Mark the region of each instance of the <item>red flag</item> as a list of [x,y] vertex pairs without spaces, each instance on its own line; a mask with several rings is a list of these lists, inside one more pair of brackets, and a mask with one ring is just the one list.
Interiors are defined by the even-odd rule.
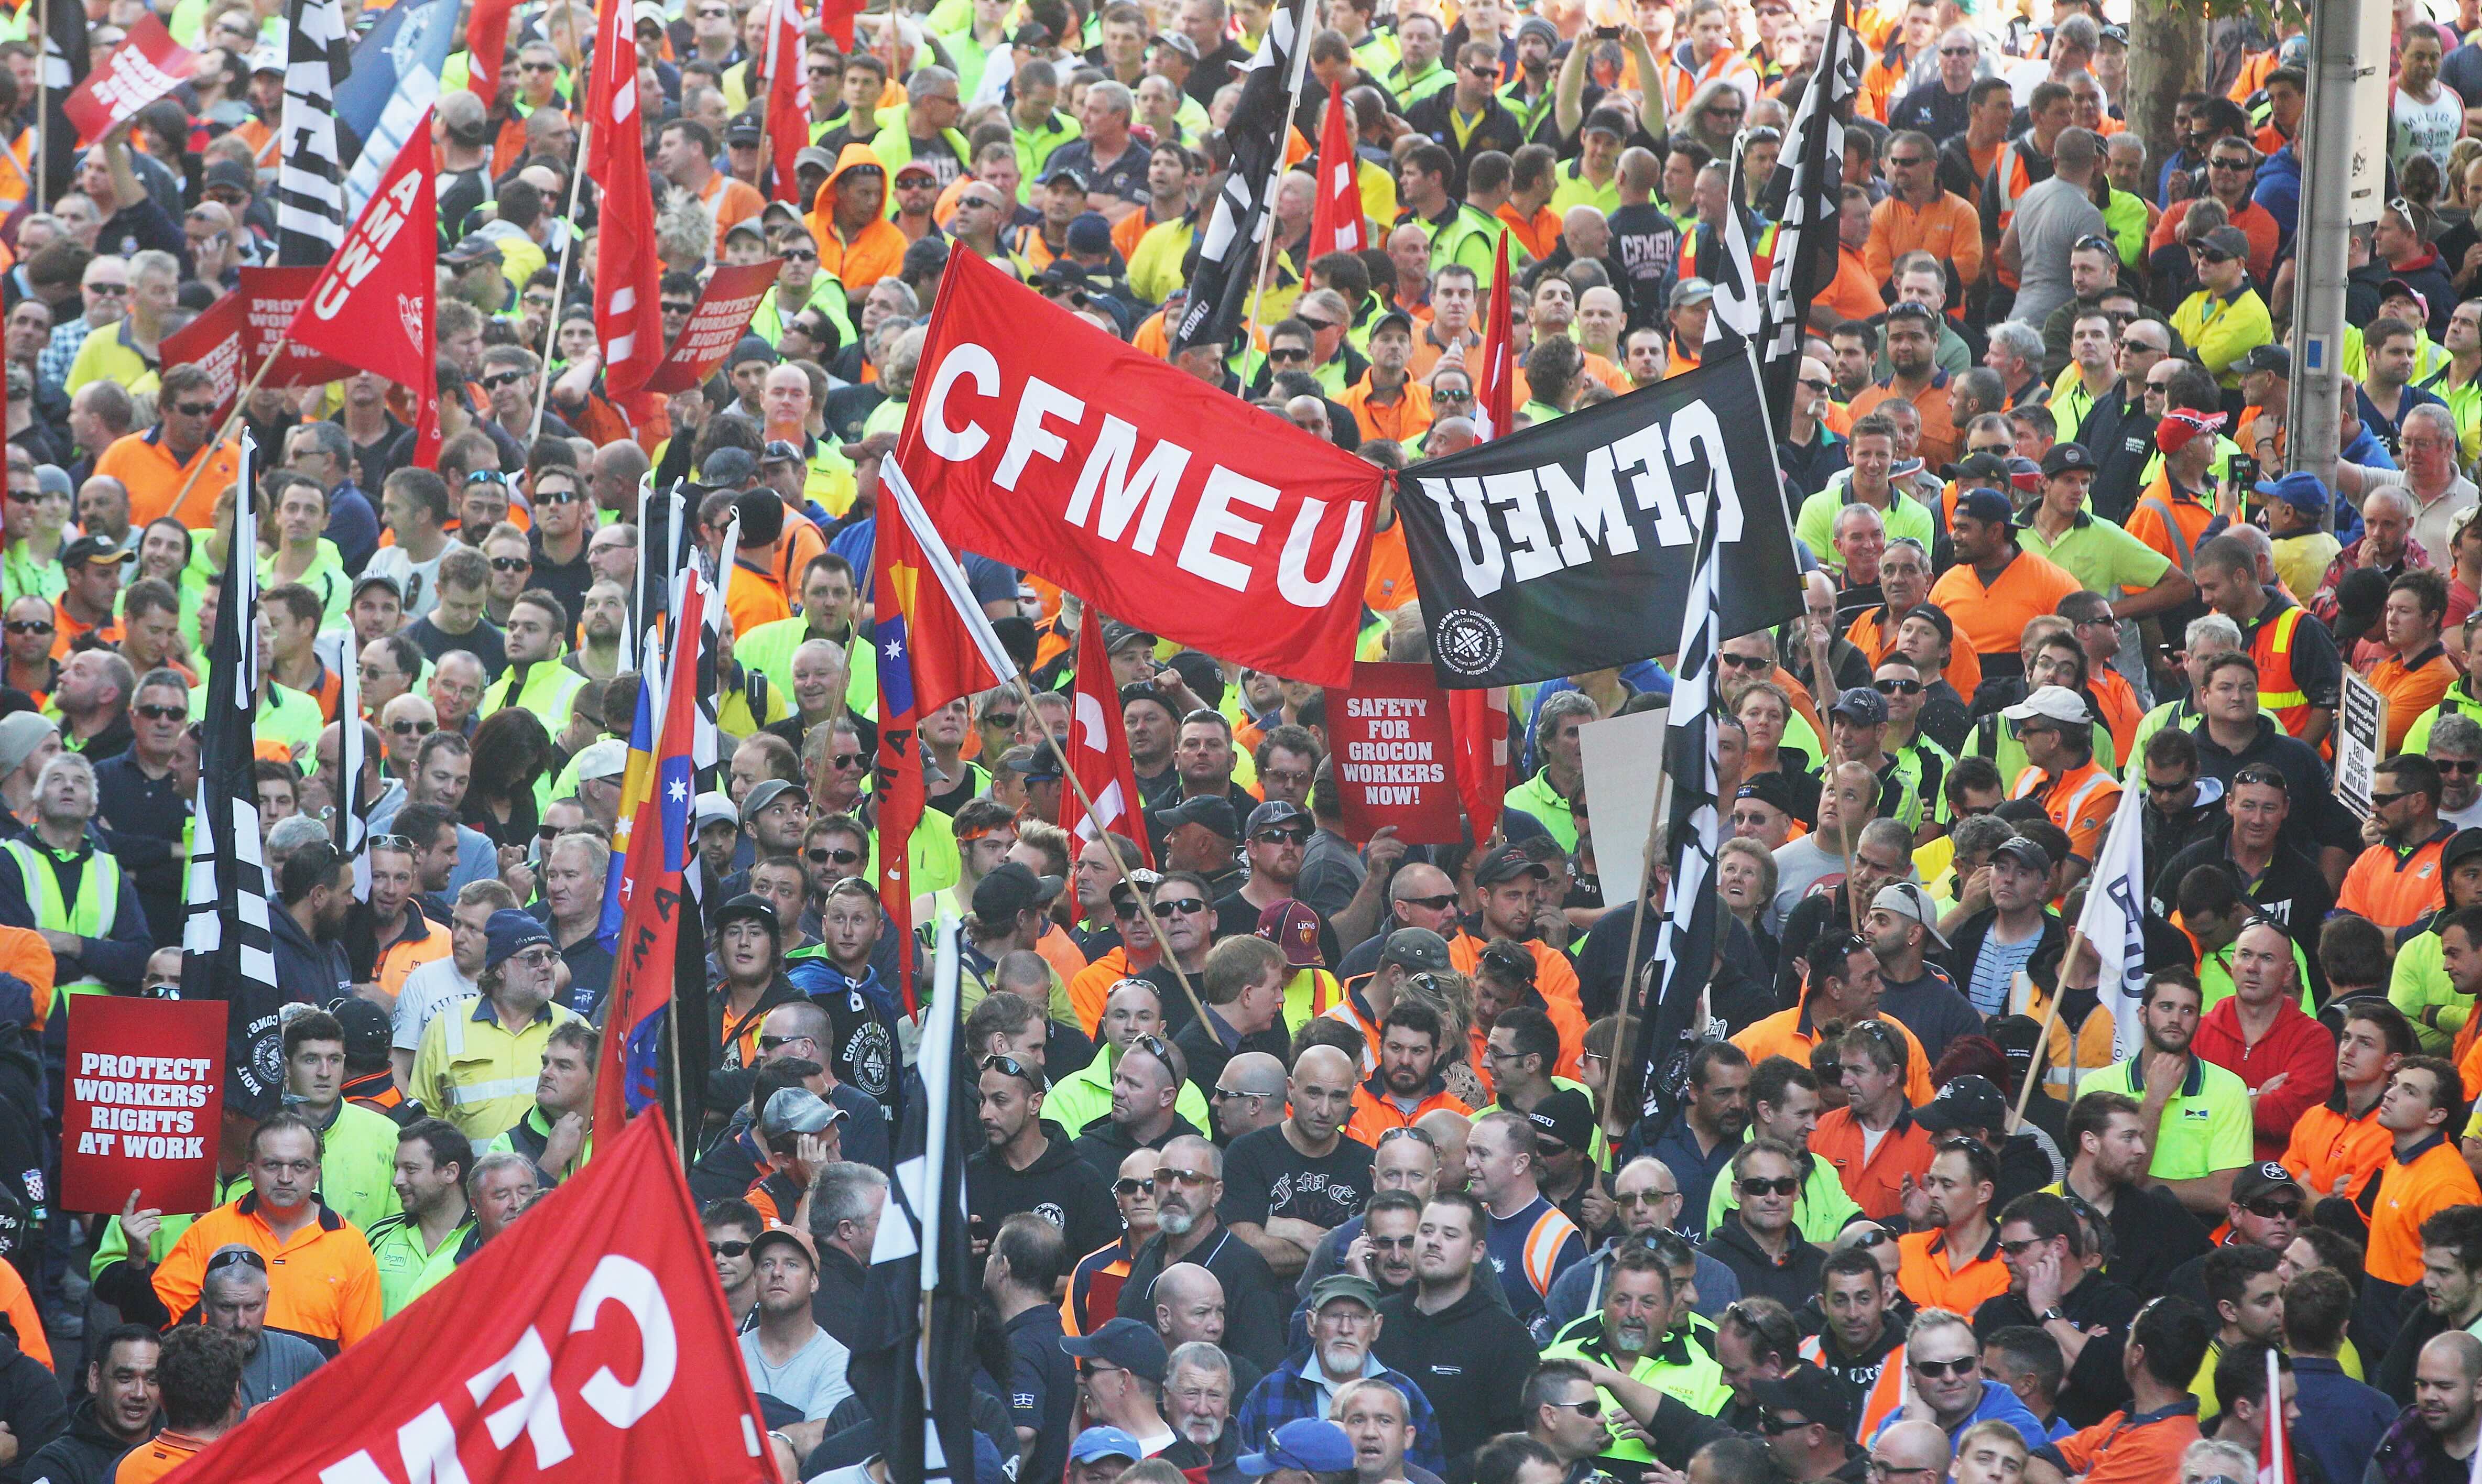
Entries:
[[848,55],[854,51],[854,20],[866,8],[862,0],[822,0],[822,27],[827,38],[836,45],[839,54]]
[[669,1129],[658,1117],[603,1132],[587,1166],[518,1218],[525,1230],[490,1240],[399,1315],[275,1400],[264,1403],[178,1471],[187,1484],[373,1484],[404,1478],[514,1484],[559,1480],[700,1479],[704,1484],[759,1484],[777,1477],[756,1403]]
[[1507,233],[1503,228],[1498,237],[1493,279],[1491,286],[1480,361],[1473,374],[1478,441],[1513,432],[1515,366],[1511,333],[1510,273]]
[[1072,727],[1067,750],[1077,779],[1096,806],[1091,815],[1073,791],[1062,794],[1060,824],[1087,841],[1109,830],[1135,841],[1142,864],[1153,865],[1148,831],[1144,827],[1119,692],[1101,634],[1099,614],[1090,603],[1082,607],[1072,704]]
[[1332,81],[1316,159],[1316,192],[1309,246],[1311,258],[1333,252],[1360,252],[1370,245],[1360,193],[1356,182],[1358,160],[1353,148],[1353,134],[1339,81]]
[[414,391],[419,406],[414,463],[428,468],[440,443],[434,351],[438,231],[430,110],[425,110],[336,253],[322,271],[291,322],[286,335],[294,343],[324,354],[348,366],[387,378]]
[[1454,744],[1452,757],[1455,782],[1477,845],[1498,829],[1505,795],[1510,785],[1510,717],[1508,692],[1503,686],[1485,689],[1448,690],[1449,715]]
[[589,93],[587,167],[601,189],[602,210],[594,269],[594,310],[596,332],[604,361],[605,389],[616,400],[639,391],[665,355],[657,289],[661,271],[656,250],[652,198],[641,138],[642,119],[631,0],[602,0]]
[[698,720],[700,646],[703,639],[707,583],[693,572],[670,631],[673,637],[664,706],[657,730],[642,752],[636,744],[622,782],[623,815],[615,847],[623,856],[619,894],[622,915],[609,994],[594,1118],[597,1129],[616,1130],[631,1113],[656,1102],[662,1046],[672,998],[691,815],[697,785],[693,750]]
[[[469,63],[468,89],[488,104],[496,99],[500,82],[499,71],[505,52],[507,35],[515,0],[476,0],[467,24],[466,42]],[[633,45],[631,54],[633,66],[635,55]]]
[[[2297,1484],[2287,1443],[2277,1352],[2271,1348],[2266,1353],[2268,1391],[2265,1403],[2257,1484]],[[2474,1468],[2482,1471],[2482,1463],[2477,1463]]]
[[773,199],[792,202],[805,210],[807,203],[797,201],[796,158],[810,139],[803,72],[805,63],[804,27],[798,0],[773,0],[766,65],[769,87],[767,124],[775,169]]

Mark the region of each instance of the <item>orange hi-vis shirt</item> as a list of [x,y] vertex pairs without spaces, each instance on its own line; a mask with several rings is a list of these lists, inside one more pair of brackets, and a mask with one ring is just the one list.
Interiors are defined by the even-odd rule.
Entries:
[[[1857,615],[1844,636],[1860,649],[1874,671],[1892,648],[1894,634],[1884,606]],[[1943,676],[1960,697],[1970,699],[1983,677],[1979,656],[1969,645],[1952,645],[1950,658]],[[1893,622],[1900,624],[1903,617],[1897,614]]]
[[2308,1109],[2295,1124],[2281,1162],[2298,1178],[2313,1201],[2336,1193],[2336,1181],[2344,1179],[2343,1197],[2358,1201],[2366,1185],[2391,1159],[2392,1134],[2378,1124],[2378,1102],[2358,1118],[2351,1114],[2345,1089],[2340,1083],[2325,1102]]
[[[152,428],[132,432],[114,441],[97,461],[93,474],[119,479],[128,491],[132,522],[140,528],[169,515],[195,532],[207,529],[216,498],[239,477],[239,452],[237,439],[199,447],[187,462],[176,463],[162,443],[161,423]],[[187,482],[188,495],[180,494]]]
[[330,1355],[368,1335],[383,1319],[378,1270],[367,1240],[359,1230],[323,1204],[314,1220],[280,1243],[261,1214],[258,1195],[252,1191],[199,1217],[184,1232],[153,1274],[154,1292],[177,1324],[191,1318],[198,1305],[207,1259],[222,1246],[246,1245],[265,1258],[271,1279],[265,1325],[309,1339]]
[[1909,1233],[1899,1237],[1900,1264],[1898,1278],[1900,1290],[1921,1307],[1939,1307],[1969,1317],[1981,1301],[2007,1292],[2010,1275],[1999,1256],[1997,1227],[1994,1221],[1983,1248],[1960,1264],[1943,1230]]
[[1413,600],[1418,596],[1401,521],[1397,521],[1371,536],[1363,602],[1376,613],[1388,614]]
[[1874,283],[1885,283],[1892,278],[1894,262],[1914,251],[1927,251],[1943,262],[1952,264],[1962,283],[1971,285],[1979,278],[1985,258],[1979,218],[1974,206],[1951,192],[1941,191],[1930,203],[1918,207],[1892,195],[1872,208],[1869,238],[1862,253]]
[[1081,1029],[1091,1037],[1097,1033],[1112,987],[1123,978],[1132,977],[1135,971],[1129,968],[1124,946],[1115,946],[1069,979],[1068,989],[1070,1003]]
[[1958,562],[1937,580],[1927,598],[1950,617],[1957,631],[1980,655],[2018,654],[2023,631],[2033,619],[2052,613],[2061,597],[2083,589],[2076,578],[2039,553],[2020,549],[1991,582],[1985,583],[1972,564]]
[[[1756,1064],[1772,1055],[1783,1055],[1805,1067],[1809,1065],[1810,1053],[1821,1038],[1812,1027],[1807,989],[1798,1006],[1754,1022],[1729,1040]],[[1906,1087],[1907,1101],[1916,1107],[1928,1103],[1935,1094],[1929,1079],[1930,1060],[1912,1030],[1894,1018],[1883,1015],[1876,1019],[1901,1032],[1909,1051]]]
[[1929,468],[1940,469],[1956,462],[1961,453],[1961,431],[1954,424],[1948,390],[1948,373],[1936,370],[1926,386],[1909,398],[1890,379],[1873,384],[1851,401],[1852,415],[1858,420],[1889,400],[1910,399],[1920,415],[1917,451]]
[[2112,733],[2115,746],[2115,762],[2123,770],[2128,763],[2136,727],[2142,722],[2146,708],[2141,704],[2131,684],[2116,671],[2105,667],[2090,674],[2088,691],[2101,711],[2101,719]]
[[2070,1476],[2082,1475],[2083,1484],[2157,1484],[2179,1476],[2179,1457],[2200,1437],[2197,1397],[2189,1395],[2157,1412],[2136,1415],[2117,1411],[2094,1426],[2074,1433],[2053,1444]]
[[2091,863],[2098,859],[2103,835],[2121,800],[2123,789],[2097,762],[2090,759],[2085,765],[2063,772],[2055,778],[2040,767],[2028,766],[2015,779],[2011,798],[2039,798],[2048,820],[2070,836],[2073,853]]
[[2442,821],[2433,835],[2409,852],[2401,852],[2383,840],[2364,849],[2348,870],[2335,907],[2337,911],[2355,913],[2390,930],[2405,927],[2443,905],[2443,872],[2439,868],[2444,844],[2456,832],[2455,826]]
[[115,1484],[152,1484],[193,1459],[208,1445],[205,1442],[167,1429],[145,1444],[135,1448],[121,1457],[112,1477]]
[[2423,1271],[2418,1226],[2431,1215],[2451,1206],[2482,1203],[2482,1190],[2457,1146],[2442,1132],[2425,1139],[2409,1160],[2393,1153],[2382,1170],[2368,1215],[2370,1232],[2364,1269],[2367,1277],[2408,1287],[2421,1281]]
[[1848,1106],[1824,1113],[1809,1140],[1810,1155],[1835,1167],[1848,1196],[1873,1220],[1888,1220],[1903,1213],[1902,1191],[1906,1176],[1917,1180],[1925,1174],[1934,1152],[1931,1135],[1913,1121],[1910,1110],[1900,1114],[1895,1123],[1878,1141],[1875,1149],[1865,1153],[1863,1129]]
[[[1561,1040],[1560,1065],[1551,1071],[1557,1075],[1576,1077],[1586,1025],[1575,968],[1566,955],[1533,939],[1522,943],[1537,964],[1533,986],[1539,994]],[[1451,963],[1458,971],[1470,976],[1476,969],[1486,941],[1461,929],[1450,941]]]
[[1377,1074],[1356,1085],[1353,1096],[1353,1113],[1346,1131],[1349,1137],[1375,1148],[1382,1136],[1392,1129],[1411,1126],[1422,1117],[1435,1111],[1445,1110],[1468,1117],[1474,1112],[1470,1105],[1445,1091],[1443,1083],[1436,1079],[1410,1113],[1384,1091]]
[[1422,383],[1409,378],[1393,402],[1380,403],[1369,373],[1336,399],[1352,413],[1363,440],[1389,439],[1412,448],[1428,430],[1434,418],[1430,388]]
[[[1383,1028],[1379,1020],[1371,1016],[1362,991],[1373,975],[1364,974],[1343,982],[1341,995],[1321,1013],[1323,1018],[1335,1020],[1358,1028],[1364,1038],[1364,1048],[1360,1056],[1360,1071],[1366,1077],[1377,1070]],[[1363,1140],[1374,1145],[1376,1140]]]
[[18,1347],[24,1353],[43,1365],[47,1369],[56,1368],[38,1309],[27,1286],[12,1263],[0,1259],[0,1312],[5,1313],[16,1331]]
[[2383,755],[2392,755],[2402,750],[2404,739],[2415,720],[2438,704],[2459,674],[2441,644],[2435,641],[2409,660],[2391,650],[2372,668],[2365,678],[2387,700],[2387,727]]

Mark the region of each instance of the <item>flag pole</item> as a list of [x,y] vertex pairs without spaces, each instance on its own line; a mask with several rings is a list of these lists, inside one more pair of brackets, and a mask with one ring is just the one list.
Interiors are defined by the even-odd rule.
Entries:
[[573,172],[569,200],[563,221],[568,231],[568,242],[557,275],[554,303],[544,331],[541,357],[542,366],[529,435],[529,444],[541,437],[551,388],[550,365],[560,322],[560,316],[575,261],[582,253],[582,237],[575,225],[586,172],[583,167],[588,134],[594,127],[591,117],[579,120],[579,168]]
[[[1174,954],[1145,893],[1130,881],[1130,867],[1105,825],[1093,796],[1078,775],[1057,735],[1047,727],[1038,729],[1096,830],[1096,836],[1111,857],[1122,882],[1129,884],[1141,914],[1164,953],[1163,960],[1170,967],[1195,1014],[1202,1020],[1205,1007],[1193,984]],[[1021,670],[1013,671],[1009,680],[1027,715],[1035,710],[1034,697]]]
[[[1655,847],[1657,830],[1665,815],[1672,781],[1667,777],[1656,792],[1652,803],[1642,861],[1642,879],[1632,912],[1624,964],[1630,967],[1624,982],[1632,987],[1639,976],[1637,968],[1639,947],[1657,861]],[[1617,1023],[1612,1047],[1613,1066],[1635,1065],[1637,1059],[1629,1053],[1628,1038],[1632,994],[1625,988],[1620,998]],[[1629,1121],[1618,1119],[1618,1100],[1605,1099],[1604,1125],[1611,1150],[1617,1152],[1617,1139],[1626,1132]]]
[[1267,199],[1259,219],[1261,233],[1257,264],[1250,290],[1250,307],[1244,355],[1256,344],[1267,277],[1275,242],[1274,201],[1276,189],[1284,174],[1284,161],[1302,96],[1307,73],[1308,37],[1306,28],[1307,7],[1295,2],[1292,74],[1288,84],[1287,104],[1278,131],[1274,175],[1268,186]]
[[[2047,1000],[2033,1061],[2029,1062],[2025,1078],[2020,1086],[2009,1126],[2012,1133],[2021,1127],[2033,1089],[2037,1080],[2036,1067],[2047,1059],[2050,1031],[2059,1023],[2059,1008],[2066,992],[2066,985],[2056,981]],[[2086,941],[2081,928],[2073,928],[2069,943],[2061,961],[2063,970],[2075,957]],[[2075,1036],[2073,1032],[2071,1039],[2072,1053],[2073,1057]]]
[[[236,395],[233,408],[223,426],[203,447],[209,454],[230,437],[244,415],[248,403],[278,358],[277,354],[270,353],[250,380]],[[176,513],[182,509],[195,484],[212,461],[211,457],[201,459],[184,480],[168,511]]]
[[[48,50],[51,44],[48,19],[51,0],[38,0],[38,94],[35,115],[39,128],[48,127]],[[39,147],[34,152],[36,157],[35,181],[35,211],[41,212],[48,209],[48,187],[47,147]]]

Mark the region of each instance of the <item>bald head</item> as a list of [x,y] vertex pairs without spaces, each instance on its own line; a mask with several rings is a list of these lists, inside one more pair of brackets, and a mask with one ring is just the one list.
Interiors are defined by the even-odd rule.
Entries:
[[1205,1137],[1195,1135],[1183,1135],[1166,1143],[1161,1152],[1161,1167],[1202,1172],[1220,1179],[1223,1162],[1222,1152]]
[[1339,1077],[1351,1081],[1355,1070],[1351,1059],[1339,1048],[1331,1046],[1319,1045],[1307,1048],[1296,1061],[1293,1071],[1293,1079],[1296,1084],[1310,1082],[1331,1082]]
[[1158,1305],[1177,1309],[1186,1304],[1209,1296],[1221,1301],[1224,1292],[1220,1280],[1205,1267],[1194,1262],[1177,1262],[1164,1268],[1151,1291]]
[[2469,1385],[2482,1379],[2482,1339],[2462,1329],[2438,1335],[2423,1345],[2418,1361],[2419,1379],[2443,1379],[2444,1371],[2434,1373],[2434,1366],[2452,1367],[2456,1376]]
[[1927,1471],[1943,1477],[1950,1463],[1950,1450],[1947,1436],[1935,1422],[1919,1419],[1905,1419],[1894,1423],[1879,1433],[1870,1449],[1872,1462],[1887,1465],[1886,1472],[1900,1475],[1914,1471]]
[[1229,1093],[1255,1096],[1281,1096],[1285,1092],[1286,1074],[1281,1062],[1272,1054],[1260,1050],[1238,1053],[1227,1063],[1218,1084]]

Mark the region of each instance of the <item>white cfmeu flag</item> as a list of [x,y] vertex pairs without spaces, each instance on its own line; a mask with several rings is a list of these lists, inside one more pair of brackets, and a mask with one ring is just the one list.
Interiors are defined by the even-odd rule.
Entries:
[[[2143,1040],[2138,1004],[2145,978],[2144,921],[2148,890],[2143,880],[2143,789],[2126,787],[2095,864],[2077,929],[2099,959],[2097,994],[2101,1006],[2112,1014],[2115,1026],[2114,1058],[2131,1056]],[[2068,1027],[2073,1042],[2077,1028]]]

